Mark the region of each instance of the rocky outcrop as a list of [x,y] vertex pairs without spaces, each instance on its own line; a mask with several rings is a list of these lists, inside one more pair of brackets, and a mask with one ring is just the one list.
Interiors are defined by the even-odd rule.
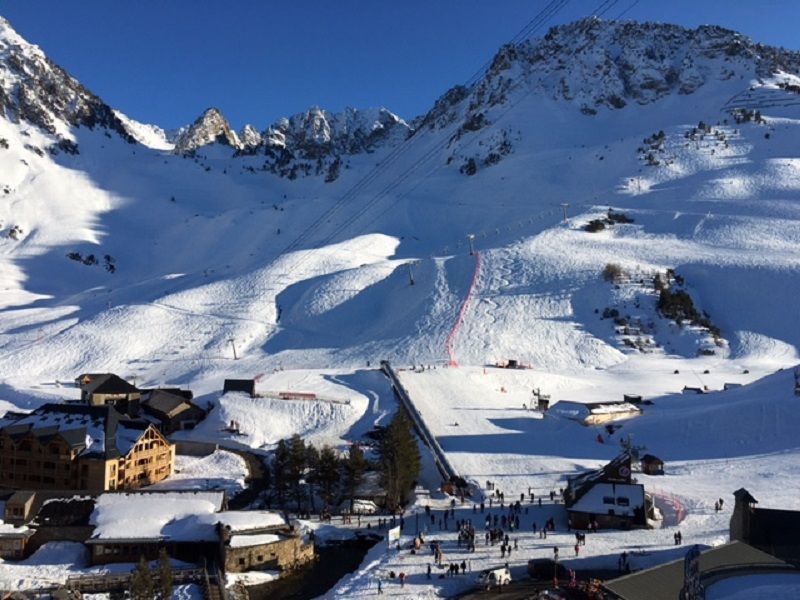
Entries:
[[237,135],[230,126],[228,122],[218,109],[212,107],[206,110],[196,121],[181,132],[175,140],[175,153],[182,154],[191,153],[203,146],[216,143],[226,145],[238,150],[242,145]]
[[0,17],[0,110],[9,120],[28,122],[55,136],[68,136],[71,127],[105,128],[116,133],[130,143],[135,141],[109,106],[85,88],[65,71],[50,61],[39,48],[27,42],[14,31],[6,20]]

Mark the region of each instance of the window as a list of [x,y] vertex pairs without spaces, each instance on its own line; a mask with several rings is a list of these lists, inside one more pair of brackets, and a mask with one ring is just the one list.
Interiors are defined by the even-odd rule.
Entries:
[[27,440],[20,442],[19,450],[22,451],[31,451],[32,445],[31,447],[31,442]]
[[629,498],[625,497],[617,497],[616,501],[617,505],[622,506],[629,506],[630,502],[629,503]]
[[258,554],[257,559],[259,562],[263,561],[263,555],[259,555]]
[[239,558],[238,560],[238,564],[241,565],[245,565],[245,559],[243,558]]
[[57,455],[60,453],[60,449],[58,445],[56,444],[51,444],[49,447],[49,453],[53,455]]
[[603,500],[603,504],[615,505],[615,498],[613,497],[608,496],[604,496],[602,502]]

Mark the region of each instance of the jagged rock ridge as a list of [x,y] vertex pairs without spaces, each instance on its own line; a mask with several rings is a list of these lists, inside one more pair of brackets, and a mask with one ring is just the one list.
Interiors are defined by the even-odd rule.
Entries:
[[339,113],[329,112],[313,106],[309,111],[279,120],[262,133],[260,143],[243,150],[241,154],[262,155],[266,158],[261,168],[284,177],[294,178],[300,175],[324,175],[329,182],[336,179],[342,164],[347,156],[370,152],[383,145],[392,145],[405,140],[412,130],[405,121],[384,108],[361,110],[349,108]]
[[[692,30],[671,24],[604,21],[593,17],[551,28],[543,38],[525,40],[522,44],[503,46],[494,57],[483,77],[470,87],[455,86],[438,99],[431,110],[417,121],[417,130],[426,128],[437,129],[459,124],[449,141],[454,150],[447,161],[462,163],[462,172],[473,175],[478,169],[468,162],[478,158],[459,155],[457,149],[459,139],[493,124],[493,115],[521,95],[535,95],[555,101],[569,103],[585,115],[592,116],[603,110],[620,110],[633,103],[643,105],[656,102],[672,94],[690,95],[709,83],[741,80],[744,87],[752,78],[768,76],[777,72],[800,73],[800,53],[755,43],[742,34],[716,26],[702,26]],[[496,139],[485,145],[483,163],[488,166],[513,149],[510,144],[511,132],[505,131],[492,136]]]
[[135,141],[109,106],[85,88],[65,71],[50,61],[38,47],[27,42],[15,32],[4,18],[0,17],[0,108],[5,116],[12,121],[26,121],[51,134],[67,138],[71,127],[103,127],[116,132],[130,143]]
[[239,150],[242,145],[237,135],[228,122],[218,109],[212,107],[208,109],[191,125],[180,133],[175,140],[175,152],[182,154],[190,153],[203,146],[214,143],[220,143]]

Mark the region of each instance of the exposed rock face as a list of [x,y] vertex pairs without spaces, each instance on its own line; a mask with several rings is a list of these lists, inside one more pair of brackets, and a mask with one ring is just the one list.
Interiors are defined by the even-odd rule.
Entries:
[[27,121],[54,135],[68,136],[71,127],[102,127],[115,132],[129,142],[135,141],[109,106],[89,91],[62,69],[50,61],[38,47],[28,43],[13,30],[5,19],[0,16],[0,109],[6,117],[13,121]]
[[261,169],[292,179],[301,175],[324,175],[327,181],[334,181],[338,176],[340,167],[348,156],[371,152],[380,147],[399,143],[406,139],[412,130],[408,124],[385,108],[361,110],[349,108],[339,113],[332,113],[313,106],[307,111],[278,121],[262,133],[260,144],[243,149],[239,154],[262,155],[266,158]]
[[242,145],[237,135],[230,126],[228,122],[218,109],[212,107],[208,109],[191,125],[180,133],[175,140],[175,152],[181,154],[190,153],[203,146],[210,144],[217,143],[229,146],[235,149],[240,149]]
[[259,145],[263,139],[261,135],[252,125],[248,124],[244,126],[239,134],[239,139],[243,148],[253,148]]
[[513,150],[511,130],[505,131],[500,138],[497,132],[484,143],[481,155],[469,155],[458,151],[461,139],[492,125],[496,116],[525,95],[537,96],[572,105],[584,115],[591,116],[603,110],[620,110],[631,104],[647,105],[673,94],[692,94],[707,85],[734,79],[748,81],[756,77],[765,77],[776,72],[800,73],[800,53],[754,43],[743,35],[717,26],[704,26],[692,29],[666,24],[606,21],[588,18],[573,23],[552,28],[544,37],[504,46],[496,54],[483,77],[470,87],[456,86],[443,95],[426,115],[419,120],[417,130],[444,128],[459,124],[450,139],[451,154],[447,162],[455,162],[465,174],[474,174],[479,165],[491,166]]
[[550,29],[544,37],[502,47],[495,56],[484,76],[469,88],[454,87],[441,97],[421,121],[421,126],[444,127],[456,121],[475,124],[478,115],[496,105],[505,103],[510,95],[524,86],[526,93],[537,93],[555,100],[571,102],[587,116],[603,109],[618,110],[630,103],[648,104],[672,94],[691,94],[710,82],[749,76],[766,76],[778,71],[800,73],[800,53],[754,43],[742,34],[716,26],[704,26],[692,29],[666,24],[605,21],[595,18],[588,18]]

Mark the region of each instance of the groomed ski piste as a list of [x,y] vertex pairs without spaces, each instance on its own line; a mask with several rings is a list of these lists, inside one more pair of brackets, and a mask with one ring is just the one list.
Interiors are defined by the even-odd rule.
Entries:
[[[338,583],[328,597],[371,597],[383,577],[385,594],[412,597],[448,597],[472,588],[476,570],[509,562],[517,579],[529,558],[550,557],[558,545],[563,563],[577,569],[614,569],[623,550],[637,569],[682,557],[687,544],[716,545],[727,541],[733,490],[744,486],[766,507],[800,509],[794,485],[800,464],[793,368],[800,360],[800,153],[800,109],[790,102],[763,102],[763,122],[734,123],[728,102],[744,94],[756,109],[759,88],[792,100],[775,82],[798,80],[790,73],[762,80],[745,61],[731,60],[734,76],[650,103],[583,115],[575,103],[512,87],[505,102],[485,108],[490,126],[455,139],[458,123],[420,132],[398,154],[387,148],[352,157],[336,182],[305,176],[294,181],[257,171],[260,161],[211,144],[189,158],[172,154],[152,130],[138,131],[150,147],[82,128],[66,132],[80,147],[79,155],[37,153],[55,140],[31,124],[0,119],[0,173],[7,190],[0,211],[2,230],[20,226],[19,240],[0,236],[0,409],[31,409],[45,402],[76,397],[71,383],[79,373],[113,371],[143,386],[183,385],[214,409],[189,438],[242,444],[265,452],[292,433],[343,449],[398,410],[385,379],[374,367],[385,358],[395,366],[421,414],[456,469],[480,488],[490,479],[512,500],[530,488],[545,501],[523,514],[517,549],[508,560],[482,542],[482,524],[469,499],[456,507],[456,518],[473,518],[479,533],[477,551],[469,556],[457,547],[455,533],[429,526],[426,538],[442,540],[447,562],[468,561],[473,573],[452,578],[426,577],[431,555],[373,547],[358,570]],[[564,477],[605,463],[620,451],[620,439],[629,439],[666,461],[665,476],[636,475],[658,497],[665,520],[661,529],[593,533],[575,558],[562,507],[550,503],[548,493],[564,486]],[[638,393],[653,403],[614,433],[529,410],[536,387],[556,401],[598,402]],[[722,332],[712,356],[697,355],[709,342],[708,332],[664,318],[656,312],[652,277],[671,268],[681,276],[695,303]],[[0,581],[31,585],[88,569],[74,547],[45,548],[22,564],[0,563]],[[291,402],[220,394],[223,379],[257,377],[259,390],[299,389],[343,402]],[[513,152],[471,176],[458,172],[459,161],[493,141],[500,131],[513,138]],[[402,545],[413,539],[417,511],[450,507],[428,462],[420,483],[432,492],[410,505]],[[606,307],[649,325],[643,350],[626,346]],[[226,472],[233,486],[243,473],[219,456],[214,464],[187,466],[186,478],[213,479]],[[662,129],[667,137],[659,166],[648,166],[638,151],[643,139]],[[611,208],[633,220],[590,234],[583,226]],[[116,273],[64,258],[69,251],[116,258]],[[702,119],[720,133],[691,141],[686,135]],[[600,274],[608,263],[619,264],[628,278],[608,283]],[[541,541],[530,529],[555,516],[557,531]],[[531,367],[517,371],[495,367],[509,358]],[[408,574],[404,588],[386,580],[389,571]],[[684,386],[708,388],[709,394],[680,394]],[[480,259],[470,256],[466,236],[472,234]],[[348,200],[328,215],[333,201],[347,194]],[[231,420],[240,426],[236,437],[225,429]],[[726,500],[723,512],[713,511],[718,497]],[[679,529],[685,546],[672,545]]]

